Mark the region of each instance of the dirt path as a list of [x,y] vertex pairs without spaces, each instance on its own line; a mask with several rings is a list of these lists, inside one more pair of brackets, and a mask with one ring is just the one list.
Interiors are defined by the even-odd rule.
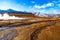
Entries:
[[17,32],[14,28],[11,32],[5,35],[1,38],[0,39],[1,40],[14,40],[12,39],[16,36]]

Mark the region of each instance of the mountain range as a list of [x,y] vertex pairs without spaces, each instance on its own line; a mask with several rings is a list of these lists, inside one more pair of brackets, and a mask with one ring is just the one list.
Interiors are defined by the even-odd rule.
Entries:
[[52,14],[54,13],[50,14],[38,12],[35,13],[36,16],[45,17],[52,17],[56,18],[54,17],[58,18],[59,17],[60,19],[60,14]]
[[5,12],[10,13],[22,14],[33,14],[37,16],[44,17],[60,17],[60,14],[52,14],[54,13],[50,14],[38,12],[33,13],[31,12],[21,11],[17,11],[12,9],[8,9],[6,10],[0,10],[0,14],[7,13]]
[[16,12],[16,11],[12,9],[8,9],[6,10],[0,10],[0,13],[9,12]]
[[0,14],[7,13],[12,13],[23,14],[33,14],[31,12],[21,11],[17,11],[12,9],[8,9],[6,10],[0,10]]

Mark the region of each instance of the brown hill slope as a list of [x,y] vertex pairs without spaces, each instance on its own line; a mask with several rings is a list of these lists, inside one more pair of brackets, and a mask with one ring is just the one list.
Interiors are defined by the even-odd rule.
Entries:
[[43,31],[39,34],[38,35],[38,39],[36,40],[60,40],[60,22],[56,22],[56,24],[51,26],[48,26],[46,29],[42,30]]
[[[5,30],[0,32],[0,38],[3,38],[4,40],[3,36],[4,38],[4,35],[6,35],[11,32],[12,30],[16,30],[17,32],[16,36],[13,37],[13,39],[14,40],[60,40],[60,34],[59,36],[60,32],[60,24],[59,26],[60,22],[60,21],[56,19],[50,19],[52,20],[48,19],[44,19],[48,21],[41,20],[43,21],[40,20],[40,22],[26,25],[19,26],[13,27],[9,29],[7,29]],[[29,21],[33,22],[33,21],[36,22],[37,19],[35,19],[35,21],[33,20],[34,21],[31,20],[27,21],[29,22]],[[6,37],[8,36],[5,36],[5,38]],[[39,20],[39,19],[38,18],[38,20]],[[10,37],[12,36],[9,36]],[[8,40],[9,40],[9,39],[8,38]],[[12,38],[11,38],[11,39],[12,39]]]
[[27,17],[34,18],[38,18],[38,16],[36,16],[33,14],[16,14],[12,13],[8,15],[12,16],[21,17]]

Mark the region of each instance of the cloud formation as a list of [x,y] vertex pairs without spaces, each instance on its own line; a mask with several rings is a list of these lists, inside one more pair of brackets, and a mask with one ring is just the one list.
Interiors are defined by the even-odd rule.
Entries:
[[41,5],[34,5],[35,8],[44,8],[52,6],[54,6],[54,3],[49,3],[45,4],[40,6]]
[[60,7],[60,4],[57,5]]
[[[32,11],[45,13],[52,14],[60,14],[60,8],[59,10],[60,6],[60,5],[59,1],[55,2],[57,1],[54,1],[50,2],[46,4],[41,5],[37,4],[36,4],[30,7],[32,8],[30,10]],[[48,10],[48,11],[47,12],[47,10]]]
[[[25,0],[0,0],[0,4],[1,6],[0,6],[0,9],[3,9],[3,10],[10,9],[10,8],[15,10],[18,10],[18,11],[29,11],[29,12],[33,12],[34,11],[34,12],[45,12],[45,13],[48,13],[50,12],[53,13],[53,10],[57,10],[58,12],[59,8],[60,8],[60,0],[57,0],[57,1],[48,0],[46,2],[41,0],[35,0],[33,1],[33,0],[27,0],[26,2]],[[53,10],[51,8],[53,8]],[[47,11],[47,9],[49,10]],[[28,1],[29,1],[29,2]],[[50,2],[51,1],[51,2]],[[43,4],[43,5],[42,4]],[[54,13],[55,13],[55,12]]]
[[30,2],[34,4],[35,2],[36,1],[32,1]]

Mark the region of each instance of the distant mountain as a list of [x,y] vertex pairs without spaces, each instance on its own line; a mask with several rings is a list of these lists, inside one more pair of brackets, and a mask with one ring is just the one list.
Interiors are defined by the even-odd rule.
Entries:
[[19,12],[17,11],[12,9],[8,9],[8,10],[5,11],[7,12]]
[[17,11],[12,9],[9,9],[5,10],[0,10],[0,14],[1,12],[2,14],[6,12],[7,13],[12,13],[23,14],[32,14],[32,13],[24,11],[25,12],[21,11]]
[[53,17],[60,18],[60,14],[52,14],[54,13],[50,14],[38,12],[33,13],[37,16],[44,17]]
[[17,11],[12,9],[8,9],[6,10],[0,10],[0,13],[9,12],[19,12]]
[[6,12],[7,13],[11,13],[22,14],[33,14],[37,16],[44,17],[60,17],[60,14],[50,14],[38,12],[34,12],[34,13],[23,11],[25,12],[21,11],[17,11],[12,9],[8,9],[6,10],[0,10],[0,14],[1,12],[2,14]]
[[0,14],[1,13],[5,12],[5,10],[0,10]]

